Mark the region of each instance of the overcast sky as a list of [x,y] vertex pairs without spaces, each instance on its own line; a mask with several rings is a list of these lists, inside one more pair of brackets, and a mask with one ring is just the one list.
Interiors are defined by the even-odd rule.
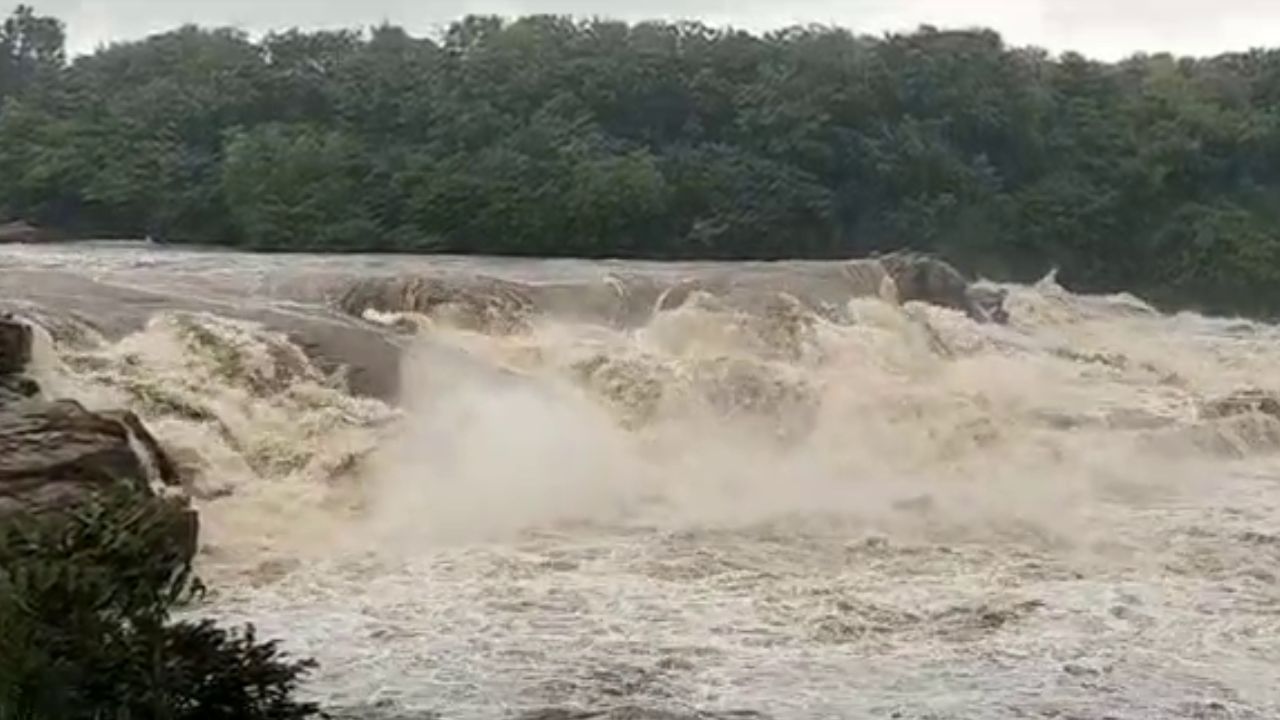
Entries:
[[1280,0],[640,0],[232,0],[26,0],[42,13],[56,15],[68,23],[70,49],[78,54],[107,41],[134,38],[189,22],[207,25],[231,25],[253,32],[290,27],[354,27],[390,21],[418,34],[433,33],[451,20],[469,13],[521,14],[543,12],[604,16],[630,20],[649,18],[692,18],[754,30],[770,29],[800,22],[834,23],[871,34],[911,28],[924,23],[945,27],[983,25],[999,30],[1011,44],[1037,44],[1057,51],[1072,49],[1103,59],[1116,59],[1140,50],[1202,55],[1257,46],[1280,45]]

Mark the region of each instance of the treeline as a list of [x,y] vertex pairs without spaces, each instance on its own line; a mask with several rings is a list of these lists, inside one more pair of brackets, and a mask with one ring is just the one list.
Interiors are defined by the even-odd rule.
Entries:
[[67,61],[61,24],[20,7],[0,33],[0,213],[85,235],[139,237],[279,250],[388,250],[551,255],[738,258],[843,257],[906,247],[936,251],[980,273],[1028,279],[1058,265],[1062,279],[1082,289],[1131,289],[1163,301],[1267,314],[1280,305],[1280,51],[1254,51],[1204,60],[1142,55],[1113,65],[1004,44],[995,32],[922,29],[912,34],[866,37],[830,27],[800,27],[759,35],[689,23],[625,23],[540,16],[513,20],[468,16],[434,39],[415,38],[392,25],[346,32],[279,32],[254,40],[234,30],[187,27]]

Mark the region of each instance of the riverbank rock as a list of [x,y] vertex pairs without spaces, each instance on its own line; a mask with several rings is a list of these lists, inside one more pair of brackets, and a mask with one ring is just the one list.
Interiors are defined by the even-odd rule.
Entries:
[[73,401],[24,402],[0,410],[0,513],[7,509],[33,512],[64,507],[85,489],[123,482],[137,483],[142,491],[149,472],[131,444],[129,427],[115,419],[92,413]]
[[[0,521],[19,515],[65,511],[91,493],[123,485],[130,487],[146,498],[156,495],[155,485],[174,486],[180,482],[171,460],[137,416],[128,411],[92,412],[73,400],[50,401],[39,397],[39,386],[21,373],[30,357],[32,329],[13,317],[0,317]],[[180,520],[175,539],[190,555],[195,553],[198,530],[197,516],[181,500],[175,500]]]
[[46,230],[32,225],[24,221],[14,221],[0,224],[0,243],[29,243],[48,242],[53,239],[53,234]]

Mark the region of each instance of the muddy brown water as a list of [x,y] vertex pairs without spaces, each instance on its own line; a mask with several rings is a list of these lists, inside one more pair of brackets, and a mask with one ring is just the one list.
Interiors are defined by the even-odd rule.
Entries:
[[[43,324],[37,371],[49,391],[136,410],[181,463],[206,526],[199,566],[215,590],[197,613],[254,625],[320,664],[304,692],[355,717],[442,717],[1097,718],[1280,718],[1280,421],[1260,413],[1216,418],[1203,404],[1244,388],[1280,392],[1280,331],[1243,320],[1158,314],[1132,296],[1075,296],[1052,282],[1009,287],[1010,325],[981,326],[954,312],[845,291],[835,263],[686,264],[354,256],[271,256],[126,245],[0,246],[0,301]],[[388,277],[431,277],[430,292],[449,301],[410,311],[341,306],[353,283]],[[665,305],[658,296],[691,277],[720,279]],[[493,282],[542,288],[500,297]]]

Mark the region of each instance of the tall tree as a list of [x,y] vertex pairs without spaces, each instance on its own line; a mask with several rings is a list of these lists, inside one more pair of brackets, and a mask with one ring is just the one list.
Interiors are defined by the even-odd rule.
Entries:
[[79,232],[295,250],[448,250],[460,252],[668,257],[837,257],[905,247],[932,250],[988,275],[1027,279],[1057,266],[1064,281],[1085,290],[1131,289],[1170,302],[1280,314],[1280,287],[1274,283],[1280,233],[1280,49],[1200,59],[1143,54],[1114,64],[1007,45],[994,31],[922,29],[873,38],[814,24],[759,35],[692,22],[622,22],[548,15],[461,18],[437,40],[417,38],[394,26],[318,32],[285,29],[254,40],[234,30],[185,27],[65,62],[61,24],[22,7],[0,31],[0,213],[35,218]]
[[0,27],[0,102],[10,96],[20,93],[37,81],[48,78],[62,68],[66,62],[64,25],[55,18],[37,15],[31,7],[20,4]]

